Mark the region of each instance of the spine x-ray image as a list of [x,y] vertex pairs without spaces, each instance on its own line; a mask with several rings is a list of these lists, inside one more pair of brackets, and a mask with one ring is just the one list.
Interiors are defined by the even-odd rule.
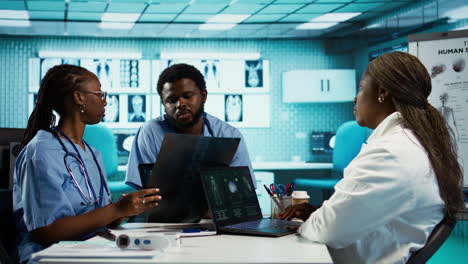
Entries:
[[257,60],[255,61],[246,61],[245,64],[245,85],[248,89],[249,88],[263,87],[263,61],[261,60]]
[[243,108],[242,95],[238,94],[226,94],[225,97],[225,121],[230,122],[242,122],[243,120]]
[[139,87],[139,61],[137,60],[121,60],[120,63],[120,86],[122,87],[126,87],[135,88]]
[[146,113],[145,111],[146,107],[145,97],[142,95],[131,95],[129,96],[128,105],[128,122],[145,122],[146,120]]
[[108,95],[107,100],[107,104],[105,108],[106,111],[102,121],[107,122],[119,122],[119,96],[117,95]]

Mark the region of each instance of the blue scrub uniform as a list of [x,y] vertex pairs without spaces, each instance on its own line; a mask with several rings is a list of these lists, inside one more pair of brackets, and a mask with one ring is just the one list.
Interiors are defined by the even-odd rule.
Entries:
[[[51,224],[56,220],[63,217],[79,215],[107,205],[111,202],[103,185],[107,183],[101,179],[98,168],[89,149],[83,150],[79,145],[75,145],[87,170],[91,187],[91,193],[95,193],[97,197],[102,197],[98,202],[91,206],[83,203],[86,202],[66,168],[64,162],[65,151],[52,133],[40,130],[27,146],[22,150],[17,159],[15,170],[13,192],[13,201],[14,215],[16,224],[17,242],[20,263],[27,263],[30,259],[32,254],[45,248],[31,239],[31,231]],[[74,159],[66,159],[76,179],[84,193],[88,196],[88,192],[81,168]],[[92,148],[104,176],[106,175],[100,152]],[[62,140],[69,152],[76,154],[72,145],[66,138]],[[96,233],[90,233],[80,239],[87,239]]]
[[[174,129],[162,116],[145,123],[138,131],[135,137],[129,157],[128,168],[126,178],[126,184],[138,189],[142,187],[141,180],[138,169],[138,164],[149,163],[154,163],[159,152],[163,139],[167,133],[175,133]],[[221,137],[240,138],[240,142],[237,150],[231,162],[230,166],[248,166],[250,171],[253,182],[256,184],[255,177],[253,172],[251,163],[245,142],[240,131],[227,123],[215,117],[205,113],[204,123],[202,135],[210,137]]]

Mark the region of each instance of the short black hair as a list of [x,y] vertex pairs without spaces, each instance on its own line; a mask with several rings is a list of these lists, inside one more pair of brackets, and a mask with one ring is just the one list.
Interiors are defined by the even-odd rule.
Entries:
[[179,80],[186,78],[190,79],[195,82],[197,86],[202,92],[206,90],[206,84],[204,78],[202,74],[198,69],[191,65],[183,63],[174,64],[164,70],[160,75],[157,84],[157,90],[159,95],[161,95],[162,90],[165,83],[173,83]]

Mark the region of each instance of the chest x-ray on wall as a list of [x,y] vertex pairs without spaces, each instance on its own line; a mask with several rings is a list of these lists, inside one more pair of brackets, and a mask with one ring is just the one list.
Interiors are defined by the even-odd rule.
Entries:
[[202,60],[201,62],[201,66],[203,70],[202,73],[204,76],[207,88],[207,89],[212,90],[219,90],[220,88],[220,84],[218,72],[219,70],[219,60]]

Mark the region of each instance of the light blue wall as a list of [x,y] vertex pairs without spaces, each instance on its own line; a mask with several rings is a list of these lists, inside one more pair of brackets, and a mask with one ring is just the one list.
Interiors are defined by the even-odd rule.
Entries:
[[[246,128],[241,130],[245,137],[253,160],[255,156],[261,156],[267,161],[290,160],[292,155],[299,155],[305,160],[311,159],[309,135],[311,131],[335,131],[340,124],[354,118],[352,112],[352,103],[322,104],[282,104],[281,73],[285,71],[300,69],[335,69],[354,68],[354,59],[352,55],[326,55],[323,41],[313,40],[163,40],[141,39],[92,38],[52,37],[12,37],[2,36],[0,40],[0,63],[1,67],[0,76],[0,127],[25,127],[27,123],[27,112],[28,59],[38,56],[38,50],[109,51],[116,52],[133,50],[142,52],[144,59],[156,59],[161,51],[202,52],[260,52],[263,59],[270,60],[271,128]],[[296,133],[306,133],[306,138],[297,138]]]

